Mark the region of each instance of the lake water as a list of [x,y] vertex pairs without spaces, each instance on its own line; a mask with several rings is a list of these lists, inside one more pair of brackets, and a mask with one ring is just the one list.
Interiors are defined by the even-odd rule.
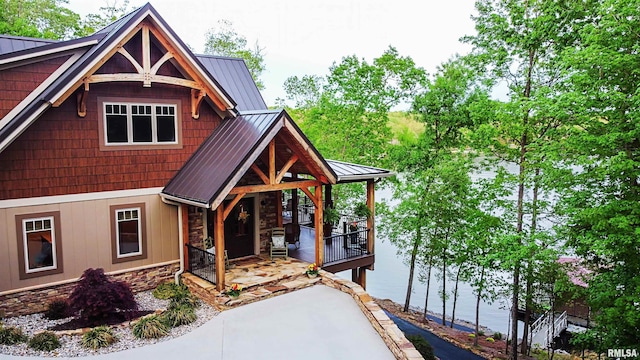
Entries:
[[[389,299],[404,305],[407,290],[409,267],[397,253],[396,248],[378,232],[376,236],[375,253],[375,271],[367,271],[367,292],[377,298]],[[510,326],[510,299],[501,298],[490,304],[481,300],[480,307],[480,324],[506,335]],[[456,319],[464,320],[470,323],[475,323],[475,315],[476,297],[468,284],[460,282],[458,288],[458,298],[456,308]],[[438,269],[434,268],[432,272],[431,286],[429,294],[428,310],[438,314],[442,313],[442,301],[438,294],[442,281],[437,278]],[[426,292],[426,285],[418,281],[417,271],[415,272],[410,306],[424,308]],[[376,189],[376,201],[381,202],[393,203],[391,189]],[[483,171],[472,175],[472,179],[489,178],[496,174],[491,171]],[[450,317],[453,307],[453,299],[451,295],[446,302],[446,315]],[[455,281],[448,280],[446,286],[449,293],[454,289]],[[513,173],[517,172],[517,166],[513,164],[507,164],[508,171]],[[347,271],[337,274],[346,279],[351,279],[351,272]],[[518,334],[521,335],[524,329],[520,321]],[[509,279],[508,274],[504,274],[505,278]]]

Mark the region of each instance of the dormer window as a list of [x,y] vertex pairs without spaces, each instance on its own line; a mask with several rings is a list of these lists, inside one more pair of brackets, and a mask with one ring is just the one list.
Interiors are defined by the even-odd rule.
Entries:
[[133,145],[144,144],[177,144],[178,131],[177,110],[176,105],[145,103],[120,103],[104,102],[103,107],[106,145],[125,145],[129,144]]

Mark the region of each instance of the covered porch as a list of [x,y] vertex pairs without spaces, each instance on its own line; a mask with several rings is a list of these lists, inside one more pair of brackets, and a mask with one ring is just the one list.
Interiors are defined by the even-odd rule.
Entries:
[[[301,199],[309,206],[313,215],[308,220],[312,230],[301,237],[308,252],[303,261],[314,262],[330,272],[356,268],[357,282],[364,286],[366,280],[365,269],[373,269],[374,231],[373,215],[363,221],[360,228],[347,232],[331,228],[324,235],[323,216],[325,204],[331,204],[331,186],[340,182],[365,181],[367,190],[366,207],[374,214],[374,178],[392,175],[389,171],[369,167],[365,177],[339,176],[346,166],[356,167],[360,171],[365,168],[359,165],[336,162],[332,164],[321,156],[286,113],[282,110],[243,114],[234,119],[226,120],[212,134],[162,191],[161,196],[167,204],[179,206],[180,222],[180,236],[184,252],[181,256],[187,271],[214,284],[217,291],[222,291],[227,284],[238,283],[233,266],[247,260],[259,258],[264,262],[269,251],[272,229],[282,227],[287,223],[299,224],[298,205]],[[296,198],[292,203],[294,210],[287,211],[288,204],[283,197],[283,192],[294,193]]]

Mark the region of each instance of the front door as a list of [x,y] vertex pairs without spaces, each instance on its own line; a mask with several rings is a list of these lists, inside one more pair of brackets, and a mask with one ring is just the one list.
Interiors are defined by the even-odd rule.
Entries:
[[[227,249],[229,258],[231,259],[245,256],[254,255],[254,226],[255,222],[254,205],[254,198],[242,198],[235,206],[225,221],[224,227],[225,249]],[[225,208],[231,202],[225,200]]]

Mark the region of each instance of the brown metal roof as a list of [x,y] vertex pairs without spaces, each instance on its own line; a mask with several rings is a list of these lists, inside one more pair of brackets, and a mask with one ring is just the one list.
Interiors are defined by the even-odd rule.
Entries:
[[254,81],[243,59],[208,55],[196,55],[197,58],[237,103],[236,108],[241,111],[258,110],[266,110],[267,106]]
[[338,183],[343,183],[354,182],[378,178],[388,177],[396,175],[392,171],[368,166],[326,159],[326,161],[338,177],[337,179]]
[[[161,195],[166,198],[198,206],[215,208],[263,153],[271,140],[277,137],[282,141],[284,136],[289,144],[296,142],[293,151],[304,156],[302,163],[312,164],[313,157],[303,155],[313,153],[316,159],[320,159],[320,163],[313,164],[315,174],[324,169],[324,176],[335,181],[336,177],[322,157],[290,118],[284,110],[267,110],[243,114],[233,119],[224,121],[203,143],[200,147],[170,181],[162,191]],[[296,132],[297,137],[305,144],[300,144],[296,138],[288,135],[291,131]]]

